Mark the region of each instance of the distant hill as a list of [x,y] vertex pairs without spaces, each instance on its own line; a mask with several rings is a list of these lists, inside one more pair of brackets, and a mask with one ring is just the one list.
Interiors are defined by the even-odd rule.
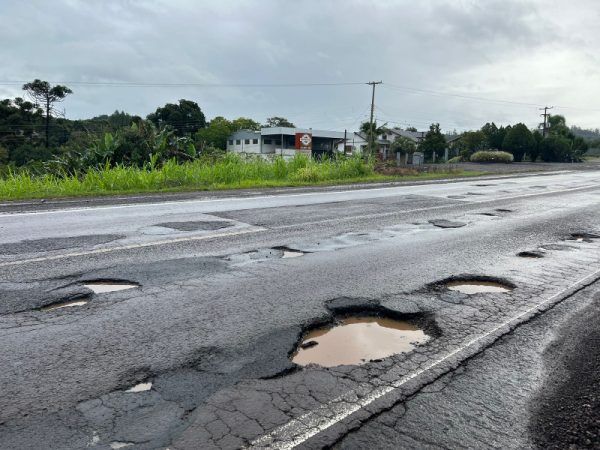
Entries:
[[576,126],[571,126],[571,132],[576,136],[584,138],[586,140],[600,140],[600,129],[596,128],[597,129],[586,129],[580,128]]

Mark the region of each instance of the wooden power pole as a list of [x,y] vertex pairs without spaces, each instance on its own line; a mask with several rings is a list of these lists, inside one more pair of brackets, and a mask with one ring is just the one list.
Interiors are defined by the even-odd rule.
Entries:
[[553,108],[553,106],[550,107],[546,106],[543,108],[539,108],[539,109],[544,111],[544,113],[540,115],[544,117],[543,128],[542,133],[543,137],[547,137],[549,125],[548,117],[551,115],[548,112],[548,110]]
[[375,89],[376,84],[382,84],[382,80],[378,81],[373,81],[366,83],[372,86],[372,94],[370,114],[369,143],[369,149],[372,154],[374,150],[374,132],[373,127],[374,111]]

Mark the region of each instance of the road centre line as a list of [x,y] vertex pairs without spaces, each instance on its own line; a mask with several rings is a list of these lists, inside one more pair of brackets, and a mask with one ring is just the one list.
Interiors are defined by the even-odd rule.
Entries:
[[[358,392],[361,386],[343,394],[314,410],[304,414],[299,417],[252,441],[249,447],[253,449],[266,448],[285,450],[292,449],[314,436],[347,418],[356,412],[388,394],[398,389],[410,381],[433,369],[483,340],[492,336],[496,339],[510,332],[516,326],[537,310],[553,302],[561,301],[600,279],[600,270],[597,270],[541,302],[484,333],[476,337],[429,364],[425,367],[405,376],[390,384],[372,390],[366,395],[362,392]],[[474,353],[465,355],[461,360],[479,353],[482,349],[475,349]],[[501,330],[507,326],[507,330],[496,335]],[[364,385],[368,391],[369,385]]]
[[126,246],[104,248],[58,255],[6,262],[0,263],[0,267],[4,267],[27,264],[28,263],[56,260],[73,257],[110,253],[115,251],[136,249],[192,241],[199,241],[221,237],[227,237],[260,232],[267,230],[262,227],[252,227],[233,232],[227,232],[215,234],[196,236],[178,238],[167,240],[126,245]]
[[546,195],[556,193],[560,193],[599,188],[600,186],[584,186],[582,187],[540,192],[482,200],[465,201],[458,203],[454,203],[423,208],[419,208],[382,213],[375,213],[366,215],[350,216],[329,219],[325,219],[318,221],[299,223],[266,228],[267,227],[255,227],[233,232],[219,233],[208,235],[184,237],[151,242],[83,251],[28,259],[4,262],[0,263],[0,267],[6,267],[38,262],[42,262],[67,258],[109,253],[124,250],[132,250],[142,248],[153,247],[191,241],[200,241],[214,238],[227,237],[245,234],[256,233],[274,230],[288,229],[300,226],[311,225],[349,220],[364,219],[386,217],[396,215],[455,207],[459,205],[467,205],[491,203],[499,201]]

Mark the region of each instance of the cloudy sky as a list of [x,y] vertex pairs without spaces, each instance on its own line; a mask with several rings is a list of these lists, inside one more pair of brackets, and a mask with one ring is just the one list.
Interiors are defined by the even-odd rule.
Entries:
[[[146,116],[158,106],[184,98],[197,101],[209,119],[218,115],[230,118],[245,116],[262,122],[271,115],[285,116],[299,126],[323,129],[352,130],[368,117],[371,89],[362,82],[384,80],[376,92],[376,117],[380,123],[424,129],[432,122],[439,122],[446,131],[478,128],[488,120],[504,124],[522,122],[533,128],[540,121],[538,106],[555,105],[554,112],[565,115],[569,123],[590,128],[600,127],[600,3],[596,0],[555,1],[467,0],[394,1],[312,0],[199,1],[195,0],[0,0],[0,98],[19,96],[21,82],[38,78],[68,84],[75,92],[62,105],[68,118],[83,118],[119,110]],[[322,86],[281,86],[281,84],[314,84]]]

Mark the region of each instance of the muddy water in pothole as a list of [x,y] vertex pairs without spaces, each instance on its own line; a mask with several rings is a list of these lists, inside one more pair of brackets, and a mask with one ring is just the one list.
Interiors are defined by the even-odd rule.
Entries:
[[385,358],[392,355],[411,351],[416,345],[428,341],[430,337],[416,326],[408,322],[378,317],[353,317],[342,319],[338,325],[316,329],[305,335],[297,351],[292,358],[293,362],[300,365],[315,364],[326,367],[332,367],[342,365],[360,365],[375,359]]
[[465,294],[490,293],[503,293],[513,290],[509,287],[500,283],[491,281],[453,281],[446,284],[446,286],[449,290],[458,291]]
[[97,294],[119,291],[123,290],[132,289],[140,286],[136,284],[112,282],[109,281],[105,282],[87,282],[83,285]]

